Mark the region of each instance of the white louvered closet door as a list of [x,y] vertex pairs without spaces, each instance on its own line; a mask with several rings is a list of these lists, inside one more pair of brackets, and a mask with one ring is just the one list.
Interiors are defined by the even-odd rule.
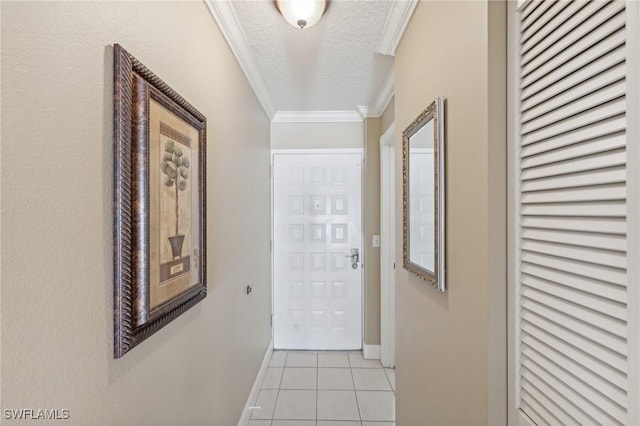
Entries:
[[518,6],[519,91],[519,128],[517,166],[519,178],[516,201],[516,342],[515,369],[516,405],[521,420],[538,425],[628,425],[629,402],[627,239],[627,107],[626,18],[625,1],[527,1]]

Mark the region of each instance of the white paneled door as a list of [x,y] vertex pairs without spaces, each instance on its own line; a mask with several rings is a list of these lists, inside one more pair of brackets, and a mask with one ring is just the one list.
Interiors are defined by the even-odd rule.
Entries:
[[362,155],[357,153],[274,154],[274,346],[278,349],[307,349],[340,350],[361,348],[362,334],[361,260],[362,256],[361,193]]

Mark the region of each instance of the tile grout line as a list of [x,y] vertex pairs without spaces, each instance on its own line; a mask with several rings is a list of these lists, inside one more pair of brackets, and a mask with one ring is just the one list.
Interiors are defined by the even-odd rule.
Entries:
[[383,371],[386,378],[387,378],[387,382],[389,383],[390,387],[394,394],[394,399],[396,397],[394,387],[392,384],[388,374],[387,373],[387,369],[383,367]]
[[351,362],[350,355],[351,354],[347,353],[347,357],[349,365],[349,370],[354,388],[354,395],[356,400],[356,404],[358,412],[358,416],[360,421],[361,426],[362,424],[362,415],[360,410],[359,405],[356,388],[355,381],[353,376],[353,372]]
[[271,415],[271,421],[270,423],[272,426],[273,422],[273,418],[275,415],[275,409],[276,409],[280,391],[280,389],[284,375],[284,373],[289,352],[287,351],[285,352],[285,356],[284,363],[282,369],[283,369],[276,395],[276,399],[274,405],[273,411]]

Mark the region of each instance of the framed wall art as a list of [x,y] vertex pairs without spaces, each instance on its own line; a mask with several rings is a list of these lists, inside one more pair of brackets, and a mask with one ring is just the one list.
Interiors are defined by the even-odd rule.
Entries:
[[434,286],[440,291],[445,291],[445,147],[444,120],[444,98],[438,97],[404,130],[402,146],[403,206],[403,267]]
[[189,103],[117,43],[114,47],[114,333],[114,355],[117,359],[181,314],[206,297],[206,118]]

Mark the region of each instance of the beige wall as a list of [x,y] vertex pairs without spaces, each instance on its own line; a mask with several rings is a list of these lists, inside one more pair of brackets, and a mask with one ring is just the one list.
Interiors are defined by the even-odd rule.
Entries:
[[[463,2],[444,2],[426,1],[419,4],[396,52],[395,115],[397,142],[402,131],[440,94],[446,97],[446,145],[447,293],[442,293],[400,267],[396,268],[397,314],[397,424],[401,426],[424,425],[502,425],[506,419],[506,335],[504,331],[506,272],[504,265],[505,250],[505,140],[504,89],[506,27],[504,21],[504,2],[471,1]],[[399,201],[396,208],[397,223],[396,265],[402,265],[402,209]],[[401,198],[401,144],[396,144],[396,192]]]
[[372,239],[374,235],[380,235],[380,141],[382,120],[378,118],[366,118],[365,123],[365,159],[364,182],[364,234],[363,239],[364,261],[364,342],[369,345],[380,345],[380,248],[372,246]]
[[271,149],[318,149],[351,148],[363,148],[364,135],[362,122],[326,123],[289,123],[275,122],[271,124]]
[[381,117],[382,123],[382,133],[384,134],[391,124],[394,123],[395,115],[395,96],[391,98],[391,99],[384,111]]
[[[270,251],[269,122],[203,2],[2,2],[2,10],[2,314],[2,408],[69,408],[71,417],[64,425],[234,425],[240,416],[270,338]],[[208,293],[207,298],[120,359],[113,360],[112,171],[112,47],[114,41],[121,44],[208,117]],[[249,297],[243,290],[248,283],[255,288]]]

